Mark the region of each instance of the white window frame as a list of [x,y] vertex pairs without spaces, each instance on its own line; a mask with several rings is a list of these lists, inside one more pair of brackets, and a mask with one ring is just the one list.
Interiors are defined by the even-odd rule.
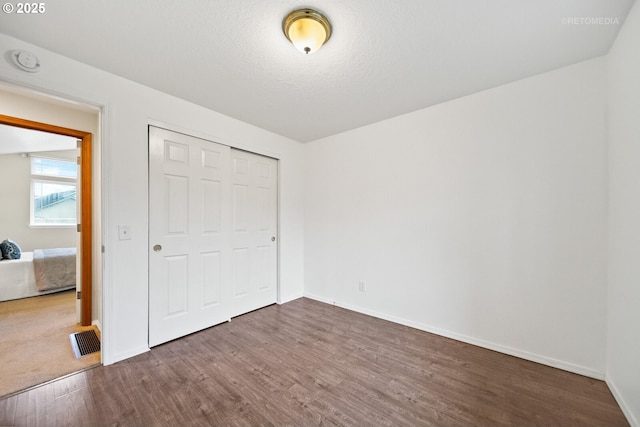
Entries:
[[35,222],[35,184],[40,183],[61,184],[75,187],[77,196],[78,186],[77,178],[70,178],[53,175],[33,174],[35,159],[43,159],[61,162],[74,163],[72,160],[41,156],[31,155],[30,160],[30,216],[29,227],[34,228],[77,228],[77,217],[78,213],[76,209],[76,218],[75,223],[71,224],[65,223],[48,223],[44,224]]

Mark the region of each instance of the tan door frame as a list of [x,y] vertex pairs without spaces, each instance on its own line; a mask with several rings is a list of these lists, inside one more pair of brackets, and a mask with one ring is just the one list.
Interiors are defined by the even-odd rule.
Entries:
[[88,132],[7,116],[0,114],[0,124],[9,125],[22,128],[42,131],[62,135],[74,137],[81,140],[81,216],[80,220],[81,246],[81,284],[82,288],[81,299],[81,326],[90,326],[92,322],[92,202],[92,134]]

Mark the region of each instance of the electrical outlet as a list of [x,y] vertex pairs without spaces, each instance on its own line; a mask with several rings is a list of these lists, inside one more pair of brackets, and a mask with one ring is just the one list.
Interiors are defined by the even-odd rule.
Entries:
[[361,292],[365,292],[366,290],[366,282],[362,280],[360,281],[359,282],[359,291]]

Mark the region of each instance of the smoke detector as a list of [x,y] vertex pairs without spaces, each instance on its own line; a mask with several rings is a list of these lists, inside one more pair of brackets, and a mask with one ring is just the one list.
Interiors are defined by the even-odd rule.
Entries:
[[11,52],[11,57],[12,63],[22,70],[27,72],[34,73],[40,71],[40,62],[36,55],[30,52],[22,50],[16,50]]

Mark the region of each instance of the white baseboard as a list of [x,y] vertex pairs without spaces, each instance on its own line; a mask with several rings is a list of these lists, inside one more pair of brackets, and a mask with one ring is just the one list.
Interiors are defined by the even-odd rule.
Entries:
[[92,323],[92,325],[96,326],[99,331],[102,332],[102,329],[101,324],[99,320],[93,320]]
[[312,294],[305,293],[305,297],[350,310],[414,328],[420,330],[492,350],[527,360],[589,377],[600,380],[605,380],[605,373],[587,367],[521,350],[460,334],[435,327],[386,314],[377,312],[360,307],[342,303]]
[[612,379],[608,376],[605,380],[616,401],[620,407],[627,420],[632,427],[640,427],[640,422],[636,419],[634,415],[625,401],[617,387]]
[[282,296],[278,299],[277,304],[282,305],[280,304],[284,304],[300,298],[304,296],[301,294],[294,294],[296,295],[292,295]]
[[102,354],[102,361],[103,365],[110,365],[118,362],[150,351],[150,348],[147,346],[142,346],[132,350],[114,355],[113,357],[104,357],[108,355]]

